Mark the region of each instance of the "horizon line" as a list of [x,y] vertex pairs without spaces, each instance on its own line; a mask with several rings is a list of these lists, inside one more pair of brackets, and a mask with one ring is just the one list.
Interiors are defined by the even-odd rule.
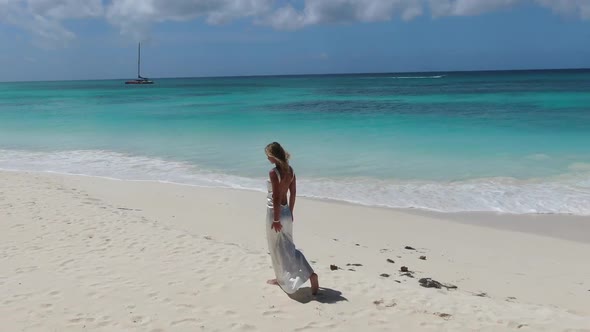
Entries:
[[[206,76],[189,76],[151,77],[150,80],[189,79],[206,79],[229,78],[253,78],[276,77],[290,77],[313,76],[327,76],[380,75],[403,74],[440,74],[463,73],[515,72],[529,72],[552,71],[579,71],[590,70],[590,67],[564,67],[562,68],[532,68],[510,69],[490,69],[472,70],[422,71],[370,72],[325,73],[313,73],[291,74],[263,74],[241,75],[228,75]],[[45,80],[0,81],[0,83],[29,83],[52,82],[74,82],[97,81],[129,80],[130,78],[119,77],[121,78],[82,79],[69,79]]]

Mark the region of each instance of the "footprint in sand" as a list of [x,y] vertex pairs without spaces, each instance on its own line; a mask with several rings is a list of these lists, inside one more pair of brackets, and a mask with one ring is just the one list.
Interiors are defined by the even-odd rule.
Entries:
[[145,317],[140,315],[136,315],[131,318],[131,321],[136,324],[142,324],[142,325],[147,323],[151,320],[147,317]]
[[197,319],[193,318],[185,318],[187,319],[183,319],[171,322],[170,325],[171,326],[175,327],[179,325],[195,325],[199,324],[199,321]]

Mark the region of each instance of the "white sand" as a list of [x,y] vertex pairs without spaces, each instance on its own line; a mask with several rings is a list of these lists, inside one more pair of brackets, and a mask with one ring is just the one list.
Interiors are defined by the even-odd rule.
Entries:
[[[560,216],[498,216],[491,214],[438,214],[409,212],[303,199],[298,199],[295,211],[295,240],[320,276],[321,294],[313,299],[307,286],[292,298],[264,281],[273,277],[264,237],[265,193],[199,188],[178,185],[32,173],[0,172],[0,331],[326,331],[393,331],[501,331],[505,330],[552,331],[590,331],[590,248],[589,219]],[[424,276],[459,286],[457,290],[421,288],[417,281]],[[405,264],[417,278],[401,277],[398,271]],[[330,263],[343,268],[331,272]],[[406,244],[419,250],[404,250]],[[569,230],[551,226],[564,224]],[[474,296],[485,291],[487,297]]]

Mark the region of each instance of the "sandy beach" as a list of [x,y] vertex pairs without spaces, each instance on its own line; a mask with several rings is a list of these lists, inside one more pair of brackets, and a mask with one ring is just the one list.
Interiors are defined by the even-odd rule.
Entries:
[[[377,208],[299,198],[295,210],[295,241],[320,277],[320,295],[312,298],[308,284],[292,297],[265,282],[273,277],[265,239],[265,192],[208,188],[151,182],[136,182],[42,173],[0,172],[0,324],[2,331],[386,331],[590,331],[590,218],[561,215],[498,215],[490,213],[445,214]],[[452,288],[429,288],[420,286],[420,278],[430,278]],[[405,266],[410,271],[403,276],[400,269]]]

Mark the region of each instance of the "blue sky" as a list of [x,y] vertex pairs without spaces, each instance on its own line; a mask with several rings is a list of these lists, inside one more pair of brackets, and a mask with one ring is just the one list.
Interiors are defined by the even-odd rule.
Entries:
[[74,0],[0,0],[0,43],[4,46],[0,56],[0,81],[132,78],[136,75],[136,52],[138,40],[143,40],[142,75],[149,77],[168,77],[381,72],[552,68],[573,68],[590,67],[590,0],[288,0],[89,0],[85,2]]

